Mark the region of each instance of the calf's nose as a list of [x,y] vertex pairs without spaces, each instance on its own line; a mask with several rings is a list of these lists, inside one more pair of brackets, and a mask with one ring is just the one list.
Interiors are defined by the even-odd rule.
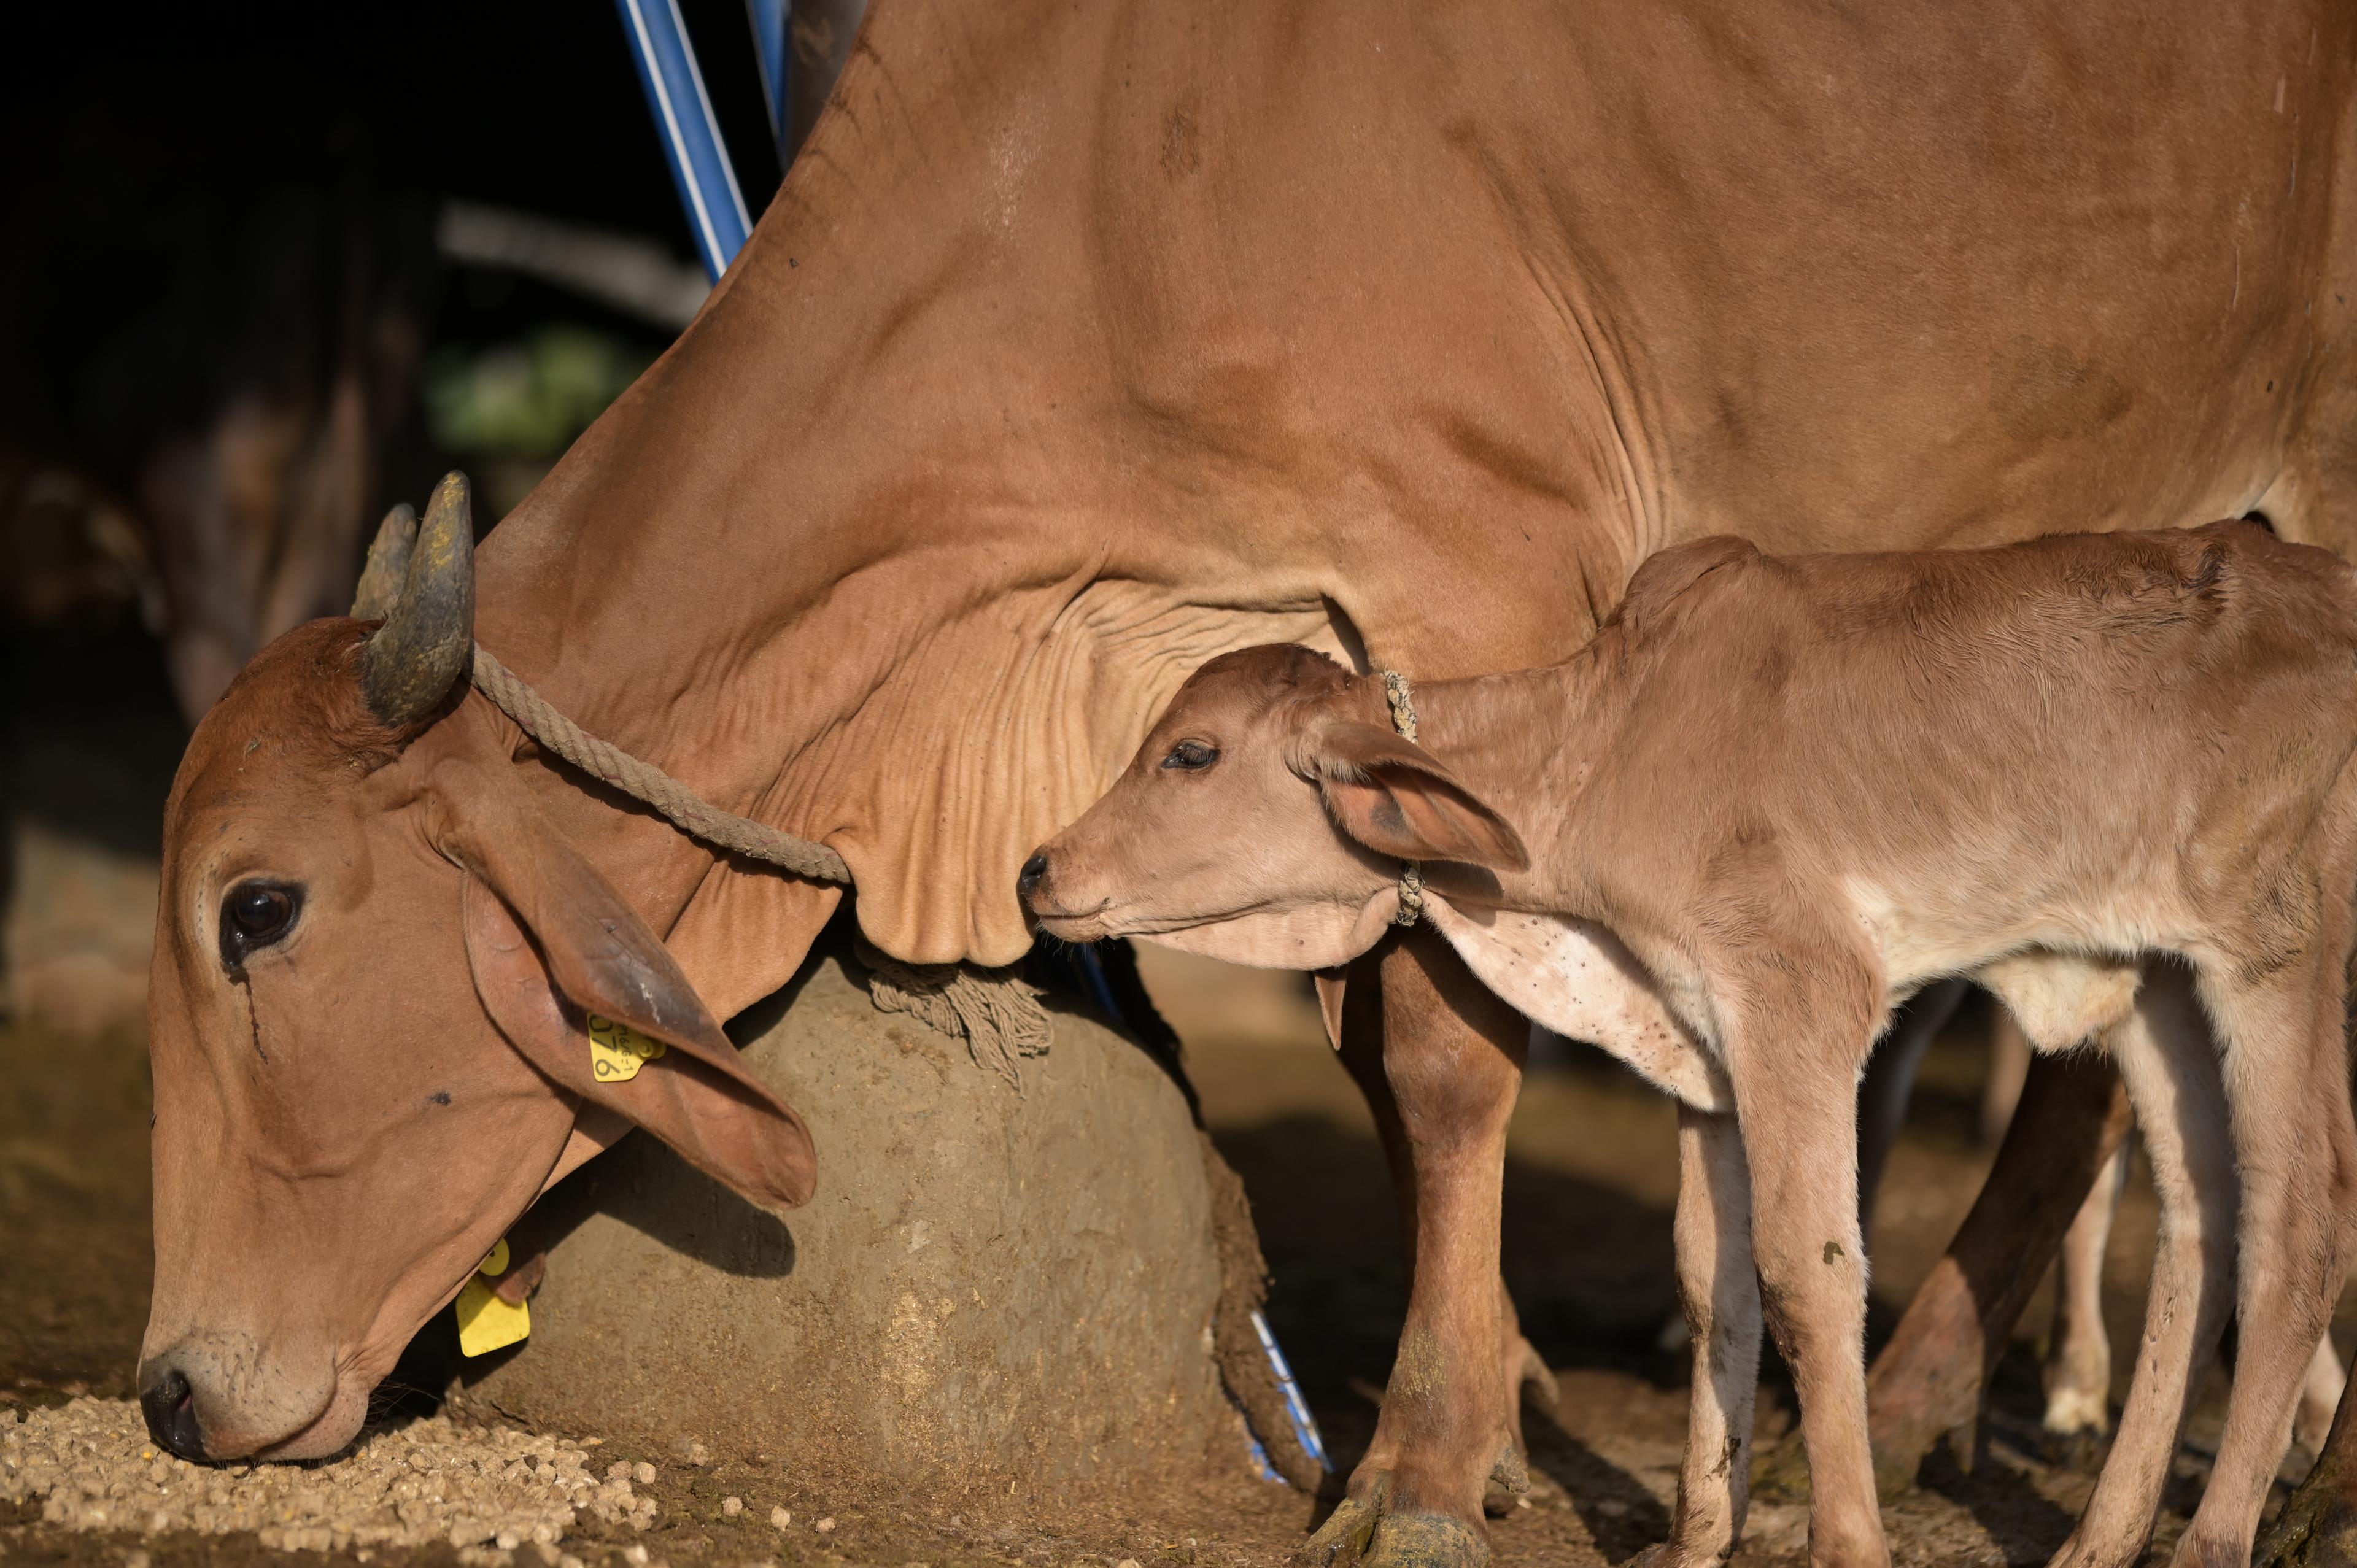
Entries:
[[203,1434],[194,1410],[191,1385],[187,1376],[176,1367],[161,1366],[149,1369],[143,1379],[140,1403],[151,1438],[157,1445],[186,1460],[199,1461],[205,1459]]
[[1048,870],[1048,861],[1045,850],[1037,851],[1025,862],[1018,874],[1017,882],[1018,897],[1028,905]]

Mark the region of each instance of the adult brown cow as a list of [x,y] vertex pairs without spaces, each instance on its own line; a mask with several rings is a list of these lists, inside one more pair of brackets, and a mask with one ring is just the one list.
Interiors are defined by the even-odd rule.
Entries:
[[[1013,882],[1024,855],[1101,792],[1187,671],[1223,650],[1289,639],[1429,678],[1541,663],[1578,646],[1658,545],[1733,527],[1775,550],[1991,541],[2053,529],[2181,524],[2263,507],[2286,535],[2342,546],[2356,533],[2351,16],[2326,4],[1875,10],[1679,1],[1613,6],[1122,4],[878,6],[804,157],[704,315],[482,550],[475,636],[569,715],[727,807],[834,846],[855,873],[868,938],[904,960],[1007,961],[1028,943]],[[614,1117],[516,1069],[493,1015],[597,1000],[594,979],[531,961],[579,898],[657,936],[714,1016],[780,984],[836,902],[836,890],[726,862],[544,757],[463,681],[420,717],[388,725],[361,690],[362,624],[325,621],[258,658],[194,739],[171,805],[155,1001],[158,1282],[142,1375],[161,1434],[208,1455],[327,1453],[350,1435],[367,1387],[534,1190],[613,1133]],[[1525,1030],[1424,936],[1371,958],[1344,1027],[1409,1194],[1415,1283],[1392,1394],[1347,1510],[1383,1563],[1478,1560],[1482,1483],[1508,1440],[1496,1273],[1501,1141]],[[563,888],[492,860],[491,815],[562,857]]]

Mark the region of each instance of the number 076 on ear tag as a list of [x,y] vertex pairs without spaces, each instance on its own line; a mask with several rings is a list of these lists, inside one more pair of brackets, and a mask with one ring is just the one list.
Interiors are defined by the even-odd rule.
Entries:
[[622,1023],[591,1013],[587,1017],[594,1076],[599,1082],[619,1082],[632,1079],[645,1062],[662,1058],[668,1051],[665,1044],[639,1033]]

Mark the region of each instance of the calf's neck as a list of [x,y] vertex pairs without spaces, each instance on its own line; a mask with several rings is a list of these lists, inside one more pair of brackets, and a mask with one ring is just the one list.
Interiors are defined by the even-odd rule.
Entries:
[[[2137,1377],[2107,1469],[2060,1562],[2131,1563],[2145,1545],[2196,1373],[2214,1343],[2233,1275],[2245,1336],[2213,1480],[2176,1554],[2179,1563],[2244,1562],[2301,1381],[2343,1272],[2357,1173],[2343,1032],[2357,862],[2357,575],[2333,557],[2237,522],[2178,532],[2059,537],[1981,552],[1769,557],[1736,539],[1707,539],[1653,556],[1599,636],[1570,660],[1537,671],[1422,685],[1396,710],[1383,684],[1298,647],[1255,648],[1209,662],[1181,690],[1110,793],[1026,864],[1020,891],[1044,930],[1073,941],[1135,934],[1246,962],[1317,970],[1351,960],[1406,912],[1430,920],[1487,985],[1536,1022],[1611,1050],[1682,1102],[1677,1264],[1696,1346],[1695,1400],[1676,1520],[1660,1561],[1714,1562],[1740,1537],[1760,1312],[1794,1369],[1812,1475],[1812,1555],[1821,1563],[1885,1561],[1867,1442],[1862,1360],[1865,1268],[1857,1226],[1855,1096],[1860,1069],[1895,1004],[1934,977],[1967,974],[1998,993],[2043,1051],[2094,1045],[2115,1057],[2151,1145],[2167,1217]],[[1495,1184],[1490,1163],[1457,1179]]]

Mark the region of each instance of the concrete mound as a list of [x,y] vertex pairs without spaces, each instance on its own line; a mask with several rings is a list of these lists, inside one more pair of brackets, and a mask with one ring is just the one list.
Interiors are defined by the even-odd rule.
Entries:
[[1200,1144],[1179,1090],[1144,1050],[1082,1015],[1060,1010],[1050,1052],[1023,1064],[1021,1093],[970,1059],[963,1043],[871,1006],[856,966],[829,955],[732,1027],[752,1066],[805,1117],[820,1153],[819,1191],[786,1221],[754,1209],[643,1135],[634,1135],[551,1194],[526,1224],[557,1232],[526,1344],[471,1366],[467,1394],[548,1430],[624,1432],[660,1444],[786,1462],[812,1482],[904,1492],[974,1512],[1024,1511],[1084,1492],[1130,1493],[1243,1466],[1246,1437],[1215,1369],[1210,1324],[1220,1286]]

